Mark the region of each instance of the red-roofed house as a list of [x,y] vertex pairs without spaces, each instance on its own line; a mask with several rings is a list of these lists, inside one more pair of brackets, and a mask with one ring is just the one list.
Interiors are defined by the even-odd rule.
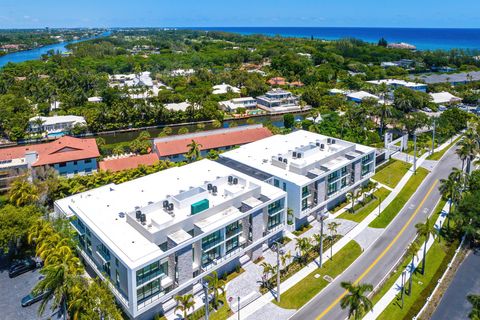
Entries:
[[228,150],[234,147],[250,143],[268,137],[272,136],[272,133],[261,125],[251,125],[232,128],[213,130],[196,133],[180,135],[162,138],[156,138],[154,141],[154,149],[160,159],[174,161],[176,162],[185,160],[184,156],[189,150],[188,146],[193,140],[200,145],[201,155],[206,156],[210,150]]
[[270,79],[266,82],[272,86],[283,86],[287,84],[285,78],[281,77],[275,77]]
[[61,175],[70,177],[76,174],[88,174],[97,171],[97,159],[100,155],[95,139],[82,139],[65,136],[54,141],[40,144],[13,147],[0,149],[0,191],[8,188],[8,182],[13,178],[24,173],[27,169],[34,168],[52,167]]
[[156,153],[152,153],[144,155],[136,155],[127,157],[123,157],[110,159],[105,159],[99,162],[99,166],[100,170],[107,171],[115,172],[124,170],[137,168],[138,166],[143,165],[149,166],[153,165],[159,161],[158,157]]

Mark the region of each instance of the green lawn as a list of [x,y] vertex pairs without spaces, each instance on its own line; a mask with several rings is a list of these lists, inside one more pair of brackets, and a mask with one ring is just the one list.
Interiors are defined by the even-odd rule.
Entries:
[[427,253],[426,266],[426,271],[425,275],[421,275],[421,263],[419,266],[413,276],[412,291],[412,296],[405,296],[403,309],[401,305],[400,295],[399,294],[382,313],[377,319],[382,320],[399,319],[412,319],[424,305],[428,296],[430,295],[436,285],[438,280],[442,275],[455,252],[458,242],[450,243],[436,241]]
[[408,171],[412,165],[408,163],[398,160],[392,160],[384,166],[371,178],[383,184],[389,186],[387,187],[395,188],[398,183],[402,178]]
[[447,151],[455,144],[456,144],[461,137],[462,136],[460,136],[447,146],[447,147],[440,151],[434,153],[428,157],[427,156],[427,160],[440,160]]
[[[352,240],[336,254],[333,256],[333,260],[326,261],[321,269],[317,269],[311,273],[291,288],[282,294],[281,295],[281,300],[279,304],[275,301],[274,302],[283,308],[290,309],[297,309],[303,306],[324,288],[329,284],[323,277],[327,275],[333,278],[337,277],[341,273],[351,265],[362,252],[361,248],[356,242]],[[320,277],[316,278],[316,274],[320,274]]]
[[387,189],[383,187],[374,192],[374,199],[358,210],[356,210],[353,214],[348,211],[346,211],[337,217],[340,219],[345,219],[353,221],[358,223],[362,221],[378,206],[378,200],[379,198],[383,201],[391,192]]
[[376,228],[385,228],[394,218],[407,202],[417,189],[421,183],[425,178],[428,175],[429,171],[423,168],[417,168],[417,174],[411,177],[407,183],[397,196],[379,216],[374,220],[370,223],[369,227]]

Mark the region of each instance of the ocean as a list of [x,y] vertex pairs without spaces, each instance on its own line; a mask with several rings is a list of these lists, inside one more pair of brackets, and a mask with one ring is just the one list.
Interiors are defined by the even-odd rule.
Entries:
[[414,45],[420,50],[435,50],[439,49],[446,50],[457,48],[458,49],[465,49],[480,50],[480,28],[470,29],[420,28],[364,28],[342,27],[202,27],[200,28],[181,28],[184,29],[201,30],[222,31],[247,35],[256,34],[261,34],[271,36],[279,35],[285,37],[304,37],[308,38],[313,37],[317,39],[333,40],[350,37],[360,39],[367,42],[377,43],[380,38],[385,38],[389,43],[398,42],[405,42]]

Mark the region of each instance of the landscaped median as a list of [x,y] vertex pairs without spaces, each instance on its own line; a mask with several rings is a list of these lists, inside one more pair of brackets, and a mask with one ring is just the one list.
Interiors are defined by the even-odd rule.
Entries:
[[[332,260],[326,261],[321,269],[317,269],[311,272],[311,273],[281,295],[281,302],[277,304],[281,307],[287,309],[299,309],[316,295],[330,283],[323,277],[327,276],[333,279],[336,277],[349,267],[361,254],[362,250],[359,244],[352,240],[333,256]],[[274,303],[278,303],[275,300]]]
[[372,178],[374,180],[391,188],[395,188],[398,183],[408,171],[412,165],[403,161],[390,159],[387,163],[381,166],[381,167]]
[[407,183],[396,197],[382,212],[378,217],[369,224],[369,227],[374,228],[386,228],[389,224],[401,210],[418,188],[425,178],[428,175],[429,171],[421,167],[417,169],[417,173],[410,178]]
[[379,200],[383,201],[390,193],[390,191],[382,187],[373,193],[373,198],[369,202],[364,205],[358,204],[354,206],[354,212],[352,213],[348,210],[343,213],[336,218],[343,219],[353,221],[359,223],[365,219],[369,214],[373,212],[374,209],[378,207],[379,203]]

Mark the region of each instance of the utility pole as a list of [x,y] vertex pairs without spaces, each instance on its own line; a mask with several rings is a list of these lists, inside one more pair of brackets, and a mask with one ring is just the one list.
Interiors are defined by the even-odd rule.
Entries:
[[277,295],[276,299],[279,304],[280,301],[280,243],[278,242],[276,242],[277,260]]
[[402,273],[401,283],[402,281],[401,288],[401,294],[402,306],[402,310],[404,306],[404,295],[405,289],[404,291],[405,285],[405,277],[406,275],[404,270]]
[[203,277],[201,280],[201,284],[204,290],[205,298],[205,320],[209,320],[209,308],[208,285],[205,283]]
[[381,196],[379,196],[379,204],[378,209],[379,207],[378,213],[378,217],[381,213],[381,202],[382,204]]
[[323,213],[320,218],[321,227],[320,230],[320,243],[319,248],[320,246],[319,259],[319,264],[320,268],[322,268],[323,262],[323,241],[324,223],[324,218]]
[[414,133],[414,161],[413,166],[414,170],[414,174],[416,174],[416,170],[417,170],[416,166],[417,158],[417,148],[416,144],[417,138],[416,133]]
[[237,308],[238,320],[240,320],[240,296],[238,296],[237,301]]
[[433,154],[435,149],[435,140],[436,122],[437,121],[433,120],[433,124],[432,139],[432,149],[431,153]]

